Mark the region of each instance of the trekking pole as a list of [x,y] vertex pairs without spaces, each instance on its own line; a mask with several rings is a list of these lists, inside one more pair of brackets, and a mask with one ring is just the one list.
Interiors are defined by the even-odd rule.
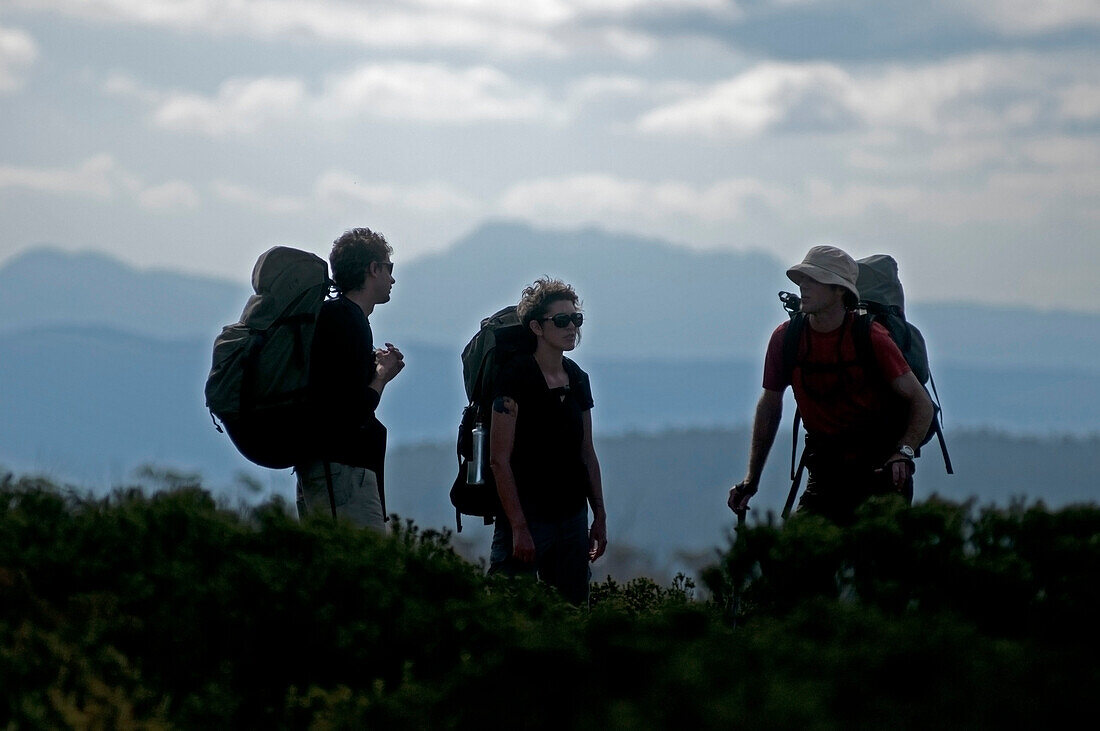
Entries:
[[[736,629],[740,607],[740,578],[735,576],[730,572],[731,590],[729,601],[727,605],[727,613],[730,619],[731,627]],[[742,530],[745,524],[747,510],[734,511],[737,517],[737,522],[735,530],[739,539],[743,536]]]

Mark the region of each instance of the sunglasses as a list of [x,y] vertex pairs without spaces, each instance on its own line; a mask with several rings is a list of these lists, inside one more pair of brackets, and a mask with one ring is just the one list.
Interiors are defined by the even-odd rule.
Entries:
[[541,321],[551,321],[557,328],[565,328],[572,322],[576,327],[580,327],[583,323],[583,313],[560,313],[550,317],[541,318]]
[[388,274],[392,275],[394,265],[393,262],[380,261],[378,262],[373,262],[386,269]]

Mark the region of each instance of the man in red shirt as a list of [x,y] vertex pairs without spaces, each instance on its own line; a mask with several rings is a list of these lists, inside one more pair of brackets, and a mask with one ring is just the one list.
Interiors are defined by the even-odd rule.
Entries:
[[870,357],[861,355],[855,339],[858,265],[846,252],[831,246],[814,246],[801,263],[788,269],[787,275],[800,289],[804,322],[793,364],[785,362],[784,339],[790,322],[782,323],[771,335],[765,362],[762,395],[756,407],[748,467],[744,480],[729,491],[728,507],[742,515],[756,490],[781,420],[783,391],[790,385],[807,431],[805,456],[810,478],[797,510],[820,514],[842,524],[851,520],[857,507],[871,495],[897,493],[912,502],[915,451],[928,431],[934,412],[931,400],[884,327],[874,322],[870,329]]

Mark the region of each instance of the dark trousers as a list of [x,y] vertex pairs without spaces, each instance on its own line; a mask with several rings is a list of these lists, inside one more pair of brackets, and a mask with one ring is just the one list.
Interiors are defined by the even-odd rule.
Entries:
[[872,496],[883,495],[898,495],[910,505],[913,499],[913,480],[911,475],[902,486],[894,486],[892,479],[891,468],[883,464],[886,457],[880,459],[864,455],[830,452],[820,447],[813,448],[808,439],[806,461],[809,474],[806,489],[799,502],[798,511],[820,515],[842,525],[851,524],[859,506]]
[[536,558],[534,563],[523,563],[513,556],[512,532],[507,518],[497,518],[490,555],[489,574],[502,573],[513,576],[530,575],[556,588],[570,603],[581,606],[587,605],[591,575],[588,556],[589,546],[588,517],[587,508],[583,508],[578,514],[559,520],[528,519],[528,526],[535,544]]

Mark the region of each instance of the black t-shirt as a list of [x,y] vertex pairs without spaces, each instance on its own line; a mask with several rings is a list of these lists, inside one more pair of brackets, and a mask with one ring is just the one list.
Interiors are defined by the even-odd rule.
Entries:
[[322,304],[311,350],[310,385],[319,412],[317,417],[318,457],[339,463],[365,467],[376,472],[380,480],[385,449],[386,430],[374,415],[381,395],[369,386],[375,375],[375,357],[372,331],[366,315],[357,304],[342,296]]
[[506,365],[497,380],[495,397],[509,397],[517,403],[518,409],[511,464],[521,505],[527,518],[558,519],[574,514],[583,508],[589,489],[587,470],[581,458],[583,438],[582,414],[593,406],[589,376],[569,359],[563,357],[563,365],[569,379],[568,387],[549,389],[534,356],[520,356]]

